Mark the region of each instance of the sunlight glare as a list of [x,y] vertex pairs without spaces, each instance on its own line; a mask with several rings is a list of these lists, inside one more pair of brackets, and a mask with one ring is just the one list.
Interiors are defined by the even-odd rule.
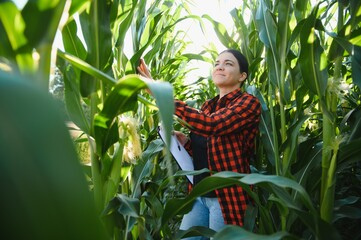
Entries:
[[[205,32],[203,32],[198,22],[194,20],[188,20],[183,22],[176,27],[176,29],[181,29],[187,32],[187,36],[190,43],[187,46],[185,53],[191,53],[196,54],[211,46],[215,46],[217,51],[220,52],[226,48],[219,40],[213,28],[212,23],[205,19],[203,19],[205,27]],[[243,0],[210,0],[206,1],[202,0],[193,0],[189,7],[190,7],[191,13],[198,16],[209,15],[214,20],[223,24],[228,31],[234,29],[234,22],[230,14],[230,11],[235,8],[239,8],[242,4]],[[186,83],[190,83],[198,80],[199,77],[208,77],[211,72],[212,65],[203,61],[193,60],[187,64],[197,67],[186,76]]]

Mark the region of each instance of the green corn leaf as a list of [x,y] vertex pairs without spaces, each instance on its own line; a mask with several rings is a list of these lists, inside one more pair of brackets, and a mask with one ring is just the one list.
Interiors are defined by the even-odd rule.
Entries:
[[53,1],[27,1],[27,2],[22,11],[22,15],[26,23],[26,27],[24,32],[28,41],[29,46],[37,47],[41,44],[47,43],[51,45],[53,42],[65,5],[65,1],[55,0]]
[[77,13],[79,14],[80,13],[86,9],[86,7],[88,7],[90,3],[91,5],[91,0],[72,0],[71,3],[71,5],[69,11],[70,19],[72,19],[72,16]]
[[173,23],[166,26],[162,31],[157,34],[151,35],[149,37],[149,41],[141,48],[131,57],[130,61],[134,69],[139,60],[142,56],[143,54],[152,43],[156,43],[161,42],[162,38],[178,23],[182,21],[190,18],[199,19],[199,17],[194,15],[188,15],[188,16],[178,19]]
[[273,14],[267,5],[267,3],[265,0],[261,0],[259,8],[257,8],[256,17],[256,21],[259,31],[259,38],[263,43],[266,47],[266,57],[267,61],[268,73],[270,80],[270,82],[280,90],[281,97],[284,97],[284,84],[280,82],[285,80],[280,79],[280,74],[281,62],[280,55],[278,50],[277,41],[277,33],[278,35],[277,25]]
[[317,172],[317,166],[320,166],[321,164],[322,145],[320,145],[318,139],[310,139],[301,143],[298,150],[299,151],[298,162],[293,165],[294,171],[294,175],[297,181],[300,185],[305,186],[310,185],[311,190],[312,189],[316,188],[319,183],[318,181],[311,181],[308,179],[312,178],[312,174],[317,174],[316,178],[320,178]]
[[315,213],[316,212],[313,206],[312,202],[307,193],[303,187],[293,180],[285,177],[277,176],[273,176],[257,174],[249,174],[242,178],[241,181],[242,182],[246,184],[257,184],[265,182],[266,183],[270,183],[275,185],[281,188],[289,188],[294,190],[301,195],[303,203],[307,206],[308,209]]
[[361,2],[357,0],[350,0],[350,7],[349,7],[351,18],[351,25],[354,26],[361,21]]
[[157,138],[159,139],[154,140],[151,142],[150,143],[145,151],[143,152],[142,157],[144,159],[152,159],[161,152],[162,152],[164,147],[164,143],[161,139]]
[[145,195],[141,197],[145,200],[145,201],[151,210],[155,213],[155,217],[160,219],[163,213],[163,204],[157,197],[149,195]]
[[209,15],[206,14],[201,17],[206,19],[212,23],[214,27],[214,30],[217,36],[223,45],[228,48],[233,48],[237,49],[239,45],[231,38],[225,26],[221,23],[216,21],[209,16]]
[[350,205],[357,203],[357,202],[360,198],[361,197],[352,196],[348,196],[348,197],[341,199],[336,200],[335,203],[335,208],[339,208],[343,206]]
[[256,16],[256,20],[259,30],[259,35],[260,39],[266,46],[272,50],[273,54],[277,54],[276,42],[277,26],[271,12],[266,5],[265,0],[261,0],[263,1],[260,1],[260,6],[257,10]]
[[250,174],[244,174],[233,172],[219,172],[203,180],[197,184],[186,198],[182,199],[172,199],[166,204],[162,221],[162,225],[166,224],[169,219],[178,214],[184,214],[189,211],[190,211],[194,200],[199,196],[216,189],[234,185],[239,185],[257,202],[259,201],[257,196],[250,189],[249,185],[258,185],[265,188],[276,195],[280,199],[288,204],[287,207],[291,208],[298,213],[301,209],[296,205],[294,205],[291,197],[287,191],[283,188],[288,188],[296,191],[301,197],[300,199],[304,204],[312,213],[316,214],[316,211],[313,206],[312,202],[304,188],[296,182],[288,178],[272,175]]
[[305,121],[310,117],[306,115],[302,115],[304,116],[300,116],[291,126],[290,125],[287,131],[287,137],[286,141],[282,144],[282,148],[289,148],[290,150],[290,154],[289,157],[291,158],[286,160],[287,164],[286,164],[282,167],[284,167],[283,172],[287,172],[291,169],[289,169],[291,162],[292,164],[292,159],[295,159],[298,149],[298,145],[299,141],[298,139],[301,127],[303,126]]
[[63,27],[62,32],[62,38],[65,52],[66,52],[75,56],[83,60],[85,60],[87,55],[86,49],[77,34],[78,28],[77,29],[77,24],[74,20],[69,22]]
[[186,198],[182,199],[172,199],[167,202],[164,211],[162,218],[162,225],[164,225],[174,216],[178,214],[184,214],[190,211],[192,208],[193,203],[197,196],[200,196],[206,193],[219,188],[230,186],[231,184],[235,184],[238,180],[222,178],[217,178],[212,176],[205,179],[200,183],[195,186],[190,194]]
[[300,36],[300,33],[306,20],[304,19],[302,19],[302,20],[298,22],[295,28],[293,29],[289,40],[288,49],[287,51],[289,52],[291,47]]
[[38,54],[38,60],[35,58],[37,74],[36,80],[41,79],[41,83],[45,90],[48,90],[49,86],[49,79],[51,67],[51,63],[52,47],[59,24],[62,17],[66,1],[54,0],[56,1],[27,1],[27,2],[22,11],[22,15],[26,24],[24,33],[28,41],[28,51],[32,52],[35,48]]
[[[152,161],[156,155],[164,149],[163,142],[161,139],[157,139],[151,143],[147,149],[148,153],[143,153],[142,157],[142,161],[139,162],[133,169],[133,174],[135,181],[134,188],[132,192],[132,197],[139,197],[142,193],[140,187],[146,178],[150,177],[151,174],[154,167],[154,165]],[[148,155],[147,154],[150,154],[149,158],[148,158],[143,157]],[[156,211],[160,211],[164,209],[162,207],[161,209],[157,209]],[[159,145],[155,145],[157,144],[157,141]]]
[[268,235],[257,234],[246,230],[243,228],[236,226],[227,226],[213,236],[215,240],[219,239],[236,240],[272,240],[291,239],[298,239],[298,238],[286,232],[279,232]]
[[230,13],[234,20],[234,23],[237,29],[239,29],[239,32],[241,36],[242,42],[241,47],[240,45],[241,51],[244,55],[245,55],[249,62],[250,61],[252,60],[250,49],[250,41],[249,36],[250,34],[246,24],[243,17],[242,13],[236,9],[232,9]]
[[[93,239],[108,239],[96,212],[93,200],[67,128],[64,122],[64,118],[53,99],[46,93],[28,80],[15,75],[11,76],[0,71],[0,108],[3,114],[0,120],[0,186],[7,191],[1,197],[0,211],[3,219],[5,219],[0,228],[2,234],[18,239]],[[23,222],[27,222],[21,227],[21,232],[18,225]]]
[[185,230],[179,230],[176,235],[175,238],[176,239],[182,239],[190,237],[199,236],[207,237],[212,238],[215,234],[217,232],[207,227],[201,226],[195,226]]
[[88,63],[75,56],[71,54],[66,53],[58,49],[57,53],[59,57],[63,58],[65,60],[69,61],[71,64],[90,75],[93,76],[99,80],[111,85],[114,85],[116,82],[116,80],[108,75],[97,69]]
[[[117,139],[119,144],[115,147],[115,149],[114,153],[110,162],[109,171],[110,169],[109,173],[102,174],[102,175],[106,180],[104,183],[104,190],[105,194],[104,198],[104,202],[107,203],[115,196],[118,191],[119,185],[121,179],[122,173],[127,172],[122,169],[122,164],[124,148],[124,142],[118,140],[119,138]],[[115,129],[116,132],[118,132],[118,129]]]
[[345,206],[342,207],[336,211],[334,216],[333,221],[334,222],[338,220],[344,218],[355,219],[361,219],[361,209],[357,207]]
[[[290,33],[289,25],[290,19],[292,15],[292,1],[290,0],[284,0],[286,1],[281,1],[279,2],[278,11],[279,15],[278,18],[278,24],[277,29],[279,30],[279,34],[277,35],[280,39],[278,40],[279,44],[279,48],[282,62],[285,58],[286,60],[287,52],[287,48],[288,40]],[[286,64],[283,61],[282,64]]]
[[355,45],[353,49],[352,62],[352,77],[354,84],[356,84],[361,90],[361,47]]
[[117,39],[117,46],[121,46],[121,48],[124,44],[125,36],[133,21],[136,7],[137,6],[136,1],[133,1],[133,4],[132,4],[130,9],[124,10],[122,14],[120,15],[118,20],[116,21],[115,22],[115,26],[117,27],[114,32],[115,32],[115,39]]
[[11,1],[0,2],[0,18],[2,26],[4,29],[6,34],[1,34],[2,41],[5,43],[1,48],[5,47],[9,43],[11,47],[9,50],[0,50],[9,55],[4,56],[16,61],[19,69],[22,73],[30,73],[35,71],[35,65],[34,61],[32,57],[32,50],[29,46],[29,41],[26,36],[25,31],[26,25],[21,13],[17,8],[15,4]]
[[300,21],[306,17],[308,13],[308,9],[310,6],[310,5],[309,1],[301,0],[296,0],[295,9],[295,15],[298,21]]
[[336,200],[335,203],[335,214],[333,220],[333,222],[337,221],[338,219],[345,218],[360,219],[361,217],[361,209],[351,206],[358,203],[357,202],[359,201],[360,197],[352,196],[348,196],[348,197],[341,199]]
[[58,68],[62,71],[65,88],[64,91],[65,103],[69,117],[74,123],[77,126],[86,134],[90,135],[90,123],[86,116],[85,111],[82,105],[81,97],[77,83],[76,78],[77,80],[75,69],[67,66],[64,59],[58,57],[57,64]]
[[125,194],[117,194],[117,196],[112,199],[107,205],[102,213],[102,217],[106,219],[108,217],[110,221],[113,217],[117,219],[117,226],[123,229],[127,227],[126,232],[130,231],[134,226],[137,220],[140,216],[140,203],[139,199],[129,197]]
[[[110,21],[111,3],[107,1],[95,0],[90,6],[89,11],[84,11],[79,17],[82,31],[87,47],[88,54],[87,55],[86,62],[105,73],[112,76],[111,68],[113,60],[112,45],[112,35]],[[82,96],[88,96],[103,84],[96,81],[96,77],[94,75],[90,75],[84,72],[81,72],[80,83],[81,92]]]
[[303,25],[300,35],[301,48],[299,61],[304,82],[309,88],[313,93],[317,94],[320,98],[324,97],[327,84],[327,80],[328,76],[326,67],[327,61],[324,51],[320,45],[320,41],[314,31],[315,31],[316,18],[318,13],[318,5],[313,10],[311,15],[308,17]]
[[14,3],[10,1],[5,1],[7,2],[1,2],[0,5],[1,6],[0,11],[0,18],[7,35],[10,43],[12,47],[16,51],[28,44],[28,41],[24,33],[25,28],[25,24],[24,20],[21,15],[21,12],[19,11]]
[[251,93],[256,96],[259,100],[261,104],[262,108],[262,112],[260,118],[260,123],[259,128],[261,135],[262,143],[264,146],[268,160],[274,167],[275,163],[275,155],[274,155],[277,151],[276,152],[275,146],[271,121],[270,113],[265,100],[261,93],[254,88],[247,88],[247,92]]
[[347,142],[349,143],[341,144],[340,147],[338,157],[339,165],[338,163],[337,170],[339,171],[349,166],[354,163],[359,162],[360,162],[360,158],[359,157],[361,153],[360,144],[361,144],[361,140],[360,138]]
[[319,215],[312,213],[303,211],[297,213],[300,218],[306,226],[310,227],[309,228],[317,239],[328,240],[340,240],[342,239],[340,235],[335,226],[322,220]]
[[119,202],[119,205],[117,211],[122,215],[134,217],[139,217],[140,211],[140,204],[139,199],[131,198],[124,194],[118,194],[117,197],[116,197]]
[[[94,118],[94,133],[98,143],[97,147],[100,154],[104,154],[107,149],[114,143],[115,139],[112,134],[108,132],[113,124],[115,117],[125,112],[135,110],[137,97],[140,90],[148,87],[151,91],[156,100],[156,102],[160,110],[159,113],[165,128],[165,132],[169,134],[169,139],[165,140],[170,143],[170,134],[172,130],[172,125],[174,108],[172,88],[170,84],[165,82],[150,82],[143,79],[137,75],[127,75],[116,83],[114,87],[105,100],[103,108],[99,114]],[[116,131],[115,127],[114,131]]]
[[182,57],[184,57],[188,60],[186,61],[194,60],[198,60],[210,63],[213,63],[213,60],[209,58],[208,58],[205,56],[197,54],[187,53],[188,54],[183,54]]

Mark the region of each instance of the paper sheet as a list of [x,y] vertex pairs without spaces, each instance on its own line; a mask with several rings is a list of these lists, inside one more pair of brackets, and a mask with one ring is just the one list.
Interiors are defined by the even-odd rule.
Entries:
[[[193,161],[191,157],[185,149],[179,142],[175,135],[171,135],[170,148],[170,152],[177,162],[180,168],[185,171],[192,171],[194,170]],[[162,127],[158,127],[158,132],[162,140],[165,142],[165,133]],[[193,175],[187,175],[188,180],[193,184]]]

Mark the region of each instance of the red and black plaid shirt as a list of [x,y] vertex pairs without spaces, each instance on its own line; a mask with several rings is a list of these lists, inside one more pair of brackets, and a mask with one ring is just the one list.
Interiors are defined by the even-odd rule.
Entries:
[[[184,102],[176,100],[175,106],[176,106],[175,114],[193,127],[191,131],[197,134],[207,137],[208,157],[208,166],[211,171],[230,171],[242,173],[250,173],[250,168],[249,163],[254,154],[254,141],[257,134],[261,111],[261,106],[257,98],[247,93],[243,93],[240,89],[231,92],[219,99],[219,96],[205,102],[200,110],[187,106]],[[249,201],[247,194],[239,186],[235,186],[216,190],[221,207],[225,223],[228,224],[243,226],[243,219],[247,204]]]

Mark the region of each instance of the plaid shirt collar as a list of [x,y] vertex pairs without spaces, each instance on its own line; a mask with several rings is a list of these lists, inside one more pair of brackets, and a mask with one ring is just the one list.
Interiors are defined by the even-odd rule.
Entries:
[[237,89],[225,95],[220,99],[219,100],[219,95],[218,95],[212,99],[208,101],[208,106],[214,106],[214,104],[223,106],[224,105],[230,102],[243,94],[243,93],[240,88]]

